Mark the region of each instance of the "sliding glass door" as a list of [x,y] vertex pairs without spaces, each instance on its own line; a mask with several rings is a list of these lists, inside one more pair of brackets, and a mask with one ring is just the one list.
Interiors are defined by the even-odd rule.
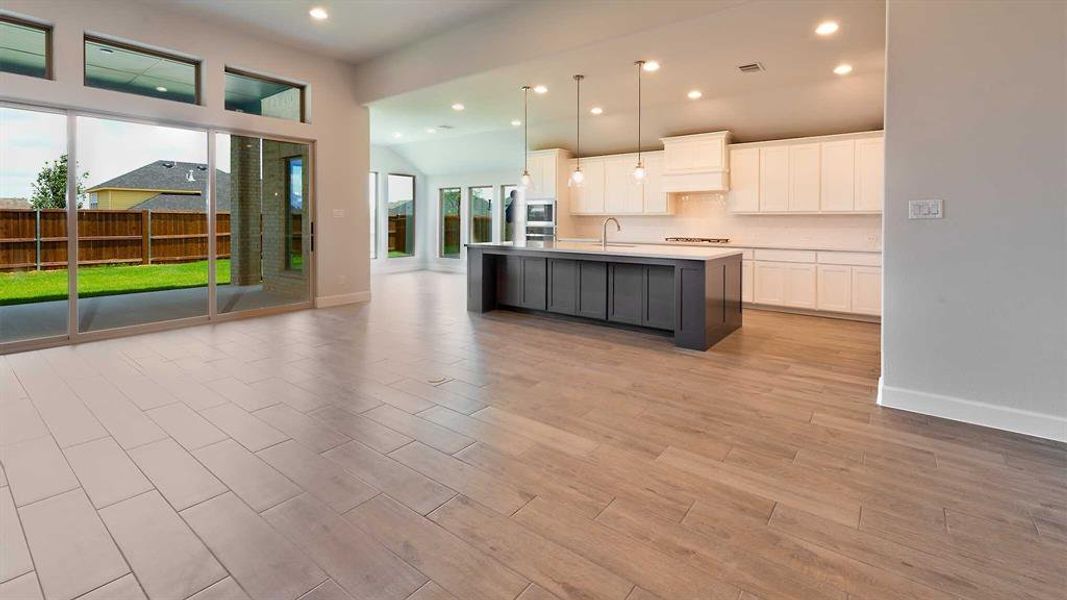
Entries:
[[310,306],[314,242],[312,215],[312,151],[309,143],[238,135],[0,104],[0,354],[42,343],[53,343],[165,322],[207,320],[242,312]]
[[208,315],[208,211],[207,132],[100,118],[78,116],[77,121],[77,168],[78,332],[89,332]]
[[66,203],[68,158],[66,114],[0,107],[0,344],[66,335],[68,330],[69,294]]
[[309,284],[310,253],[313,242],[310,215],[310,147],[306,144],[219,133],[215,137],[216,173],[216,221],[220,232],[226,231],[229,235],[218,247],[219,274],[217,292],[217,312],[226,313],[308,303],[310,299]]

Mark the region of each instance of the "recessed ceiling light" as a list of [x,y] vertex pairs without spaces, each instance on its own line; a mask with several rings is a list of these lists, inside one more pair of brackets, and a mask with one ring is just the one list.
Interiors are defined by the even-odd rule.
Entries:
[[603,112],[603,108],[598,106],[595,106],[590,109],[591,114],[596,115],[601,115]]
[[309,15],[314,19],[319,21],[328,19],[329,15],[327,11],[321,7],[314,7],[309,10]]
[[815,33],[821,36],[828,36],[838,31],[840,25],[835,21],[825,21],[816,26]]
[[451,108],[456,111],[462,111],[466,108],[465,107],[462,103],[455,103],[451,105]]
[[424,131],[429,134],[434,134],[438,131],[434,128],[428,128]]
[[533,88],[534,92],[538,94],[543,94],[547,93],[548,90],[546,86],[542,85],[538,85]]
[[157,92],[166,92],[169,90],[165,87],[161,86],[158,86],[155,88]]
[[853,71],[853,67],[848,64],[840,64],[833,69],[833,72],[838,75],[847,75]]
[[696,100],[701,98],[703,94],[700,90],[694,90],[687,92],[687,97],[692,100]]
[[512,126],[517,127],[522,125],[522,121],[520,120],[512,120],[510,123]]
[[395,132],[392,134],[394,138],[399,138],[403,137],[403,133],[399,132]]
[[653,60],[650,60],[645,62],[643,66],[643,70],[647,72],[654,72],[659,70],[661,65],[657,61]]

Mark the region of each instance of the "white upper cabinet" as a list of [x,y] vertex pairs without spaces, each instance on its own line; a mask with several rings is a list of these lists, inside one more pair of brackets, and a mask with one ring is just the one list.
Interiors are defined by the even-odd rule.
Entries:
[[[571,210],[572,214],[602,214],[605,210],[605,163],[603,159],[596,158],[594,159],[582,159],[581,164],[582,170],[585,176],[583,185],[579,187],[570,188]],[[574,168],[572,160],[571,171]]]
[[759,148],[749,148],[747,149],[731,149],[729,158],[730,164],[730,191],[728,195],[728,202],[729,210],[733,212],[759,212],[760,189],[759,185],[760,175]]
[[526,191],[526,199],[555,199],[558,195],[558,162],[560,158],[560,150],[553,149],[533,152],[529,153],[527,163],[532,180],[531,185]]
[[643,209],[642,186],[636,184],[632,176],[637,161],[636,156],[624,155],[608,157],[604,160],[605,176],[605,213],[610,214],[640,214]]
[[663,189],[664,179],[664,155],[660,153],[652,153],[645,155],[644,160],[646,168],[646,181],[643,187],[643,214],[670,214],[670,203],[668,193]]
[[[736,144],[729,148],[730,190],[728,208],[733,213],[804,213],[881,212],[883,195],[883,132],[872,132],[790,140]],[[758,178],[753,178],[753,170],[758,170]]]
[[819,210],[820,194],[820,147],[819,143],[792,145],[788,147],[789,153],[789,191],[788,210],[792,212],[813,212]]
[[851,139],[821,143],[821,196],[820,207],[822,211],[835,212],[845,212],[854,210],[855,170],[855,141]]
[[663,190],[669,192],[727,191],[729,181],[728,176],[729,172],[727,148],[731,132],[723,131],[711,133],[665,138],[661,138],[664,148],[664,169]]
[[[637,162],[637,154],[618,155],[582,158],[582,167],[585,177],[583,186],[570,188],[569,212],[574,215],[664,215],[672,213],[672,205],[668,194],[663,188],[663,151],[641,154],[647,171],[644,185],[635,184],[632,174]],[[568,172],[574,168],[575,160],[570,160]]]
[[855,211],[882,211],[884,196],[884,137],[856,140],[855,199]]
[[760,212],[784,212],[788,210],[790,185],[789,150],[789,146],[769,146],[759,148],[759,188],[760,192],[759,207]]

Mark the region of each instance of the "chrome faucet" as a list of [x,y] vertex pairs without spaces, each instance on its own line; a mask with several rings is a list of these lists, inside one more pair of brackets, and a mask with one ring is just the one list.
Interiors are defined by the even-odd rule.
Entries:
[[621,231],[621,226],[616,218],[612,217],[609,217],[604,220],[602,228],[602,237],[601,244],[603,250],[606,250],[607,244],[607,227],[609,222],[614,222],[618,231]]

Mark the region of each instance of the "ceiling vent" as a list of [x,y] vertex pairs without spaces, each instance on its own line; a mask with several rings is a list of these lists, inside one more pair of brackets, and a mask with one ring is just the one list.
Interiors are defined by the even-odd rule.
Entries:
[[449,130],[454,129],[454,126],[448,125],[440,125],[439,124],[438,129]]
[[741,72],[746,73],[760,72],[765,70],[762,64],[758,62],[754,62],[747,64],[739,65],[738,68]]

